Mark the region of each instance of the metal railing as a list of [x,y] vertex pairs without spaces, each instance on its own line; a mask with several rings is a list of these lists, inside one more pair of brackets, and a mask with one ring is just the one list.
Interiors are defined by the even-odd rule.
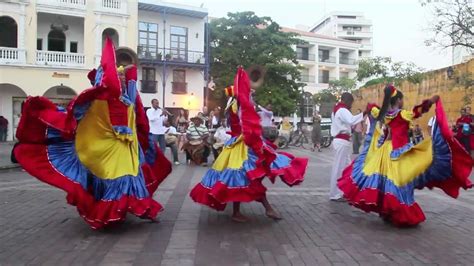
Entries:
[[205,56],[204,52],[187,50],[185,49],[176,49],[164,48],[166,49],[161,48],[142,46],[138,46],[138,57],[141,59],[145,59],[161,61],[178,62],[198,64],[205,64]]
[[44,5],[48,5],[56,8],[60,7],[68,8],[85,9],[86,7],[86,0],[37,0],[37,4]]
[[319,56],[319,62],[326,63],[336,63],[336,57],[331,57],[331,56],[329,57]]
[[300,60],[315,61],[315,56],[314,54],[300,53],[296,53],[296,57],[299,61]]
[[96,0],[96,9],[99,11],[113,13],[117,13],[126,14],[128,13],[127,6],[127,1],[121,0]]
[[318,78],[318,83],[328,84],[330,82],[328,81],[333,81],[337,79],[333,77],[322,76],[324,75],[319,75]]
[[339,61],[340,64],[350,65],[354,65],[356,64],[356,60],[355,59],[347,58],[341,58],[340,56]]
[[25,63],[26,59],[26,51],[23,49],[14,48],[6,47],[0,47],[0,64],[19,63]]
[[315,83],[315,76],[307,75],[301,75],[300,77],[300,81],[306,83]]
[[157,81],[155,80],[141,80],[141,90],[139,90],[143,93],[156,93],[157,91]]
[[36,63],[40,65],[62,66],[75,67],[81,67],[85,65],[85,55],[83,54],[63,52],[47,51],[36,51]]

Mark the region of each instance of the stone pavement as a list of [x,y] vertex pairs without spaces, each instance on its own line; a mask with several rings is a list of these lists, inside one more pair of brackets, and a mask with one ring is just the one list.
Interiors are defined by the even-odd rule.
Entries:
[[415,228],[400,229],[383,222],[375,214],[366,214],[344,203],[336,203],[327,201],[328,183],[332,160],[330,150],[313,154],[305,150],[291,150],[297,154],[311,157],[306,181],[300,186],[289,188],[280,182],[269,186],[268,198],[285,219],[277,222],[267,219],[261,206],[257,203],[243,204],[243,211],[253,220],[246,224],[233,223],[229,218],[230,208],[220,213],[193,203],[188,194],[193,185],[198,183],[206,168],[182,165],[174,167],[173,172],[161,186],[155,195],[157,200],[165,206],[165,210],[159,217],[161,223],[153,223],[129,216],[125,224],[99,231],[91,230],[78,215],[74,207],[67,205],[63,192],[40,182],[20,170],[0,171],[0,265],[160,265],[358,265],[474,265],[474,191],[463,192],[459,200],[450,199],[439,191],[417,190],[417,198],[427,217],[427,221]]

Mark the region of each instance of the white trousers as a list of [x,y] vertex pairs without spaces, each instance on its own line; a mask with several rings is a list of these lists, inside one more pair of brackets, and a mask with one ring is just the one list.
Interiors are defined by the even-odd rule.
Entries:
[[335,157],[333,163],[330,184],[330,199],[335,200],[340,198],[343,196],[342,193],[337,186],[337,181],[342,175],[343,170],[351,163],[352,146],[351,142],[345,140],[339,139],[334,139],[332,146],[335,151]]

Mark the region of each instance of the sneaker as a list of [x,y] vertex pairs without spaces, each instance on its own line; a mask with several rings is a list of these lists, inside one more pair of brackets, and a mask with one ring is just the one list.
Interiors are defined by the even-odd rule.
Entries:
[[176,161],[175,160],[174,165],[180,165],[180,162]]

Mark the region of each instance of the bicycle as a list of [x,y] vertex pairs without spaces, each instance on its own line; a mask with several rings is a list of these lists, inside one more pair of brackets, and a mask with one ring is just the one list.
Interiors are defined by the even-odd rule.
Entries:
[[296,147],[300,147],[304,149],[310,149],[312,148],[312,144],[311,143],[308,139],[307,134],[303,131],[306,131],[302,128],[299,128],[290,136],[289,145],[292,146]]

